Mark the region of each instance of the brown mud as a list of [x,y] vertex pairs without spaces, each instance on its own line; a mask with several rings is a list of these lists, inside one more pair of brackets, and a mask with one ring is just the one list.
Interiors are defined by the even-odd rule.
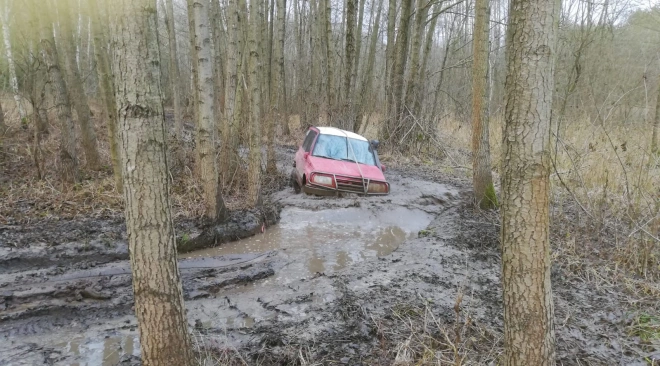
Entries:
[[[459,182],[448,183],[440,178],[407,170],[387,172],[393,193],[386,197],[317,197],[294,194],[290,187],[270,194],[270,209],[238,216],[226,226],[207,228],[192,222],[177,222],[178,243],[189,243],[188,250],[213,246],[181,255],[180,264],[189,323],[202,357],[215,359],[220,364],[280,365],[311,364],[386,365],[395,364],[446,364],[462,357],[474,364],[497,364],[502,351],[502,317],[497,223],[473,211],[468,203],[469,191]],[[69,221],[0,227],[0,365],[139,365],[139,344],[136,321],[132,311],[132,290],[127,258],[124,225],[119,217],[100,220]],[[660,351],[628,332],[631,316],[625,291],[595,286],[558,266],[553,271],[558,357],[562,365],[641,365],[659,356]],[[283,171],[290,168],[288,153],[279,164]]]

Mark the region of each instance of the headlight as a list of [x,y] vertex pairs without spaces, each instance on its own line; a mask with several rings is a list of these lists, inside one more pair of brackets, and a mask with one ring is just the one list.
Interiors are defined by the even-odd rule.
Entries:
[[386,183],[380,182],[373,182],[373,181],[369,183],[368,189],[368,193],[377,193],[381,194],[388,193],[388,186]]
[[324,185],[329,186],[334,186],[333,178],[330,176],[316,174],[312,176],[312,182],[316,184]]

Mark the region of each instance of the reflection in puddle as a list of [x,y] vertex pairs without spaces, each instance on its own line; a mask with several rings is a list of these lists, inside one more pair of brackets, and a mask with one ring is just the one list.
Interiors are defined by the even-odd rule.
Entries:
[[70,364],[73,366],[107,366],[119,364],[122,356],[127,355],[139,356],[139,339],[135,336],[125,336],[121,337],[111,337],[100,340],[96,340],[88,341],[84,339],[75,338],[58,346],[61,347],[64,354],[72,354],[74,362]]
[[267,229],[265,233],[239,241],[225,244],[218,247],[190,253],[182,257],[204,257],[233,254],[258,253],[273,250],[279,250],[292,261],[284,270],[277,273],[275,279],[281,283],[286,283],[318,273],[325,273],[341,269],[351,264],[370,258],[380,257],[390,254],[409,237],[415,236],[419,230],[426,228],[432,219],[432,216],[420,210],[399,207],[392,209],[377,211],[361,208],[349,208],[315,211],[287,208],[282,211],[280,223]]

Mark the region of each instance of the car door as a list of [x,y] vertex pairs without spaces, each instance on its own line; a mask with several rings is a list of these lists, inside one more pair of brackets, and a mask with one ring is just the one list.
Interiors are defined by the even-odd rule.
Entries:
[[310,151],[314,141],[318,134],[318,132],[314,129],[310,128],[307,132],[305,138],[303,142],[296,153],[295,158],[295,163],[298,176],[298,180],[302,183],[302,177],[305,171],[306,162],[305,159],[305,153]]

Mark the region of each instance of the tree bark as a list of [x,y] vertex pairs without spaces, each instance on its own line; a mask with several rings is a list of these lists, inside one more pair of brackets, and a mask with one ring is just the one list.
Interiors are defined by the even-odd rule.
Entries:
[[392,80],[391,84],[392,88],[392,97],[390,105],[390,116],[391,120],[390,133],[394,132],[401,116],[402,111],[404,82],[404,76],[406,68],[408,44],[408,34],[411,15],[411,11],[413,0],[402,0],[402,8],[396,40],[395,57],[392,73]]
[[[433,16],[427,30],[424,47],[424,52],[422,57],[422,61],[421,65],[419,69],[419,79],[424,83],[426,79],[426,72],[429,59],[432,51],[433,41],[433,37],[435,33],[436,26],[438,17],[435,16],[435,12],[440,11],[442,3],[436,3],[433,8]],[[422,92],[417,94],[416,101],[414,106],[414,110],[418,111],[422,111],[422,103],[426,94],[425,89]]]
[[237,128],[235,124],[235,116],[240,107],[236,93],[240,93],[239,77],[241,68],[242,58],[240,35],[241,22],[244,15],[240,12],[238,0],[228,0],[228,21],[227,66],[227,80],[225,84],[226,90],[225,94],[226,98],[225,109],[223,119],[223,124],[220,171],[222,178],[222,183],[226,185],[230,182],[235,165],[235,160],[236,152],[234,148],[237,138],[236,134]]
[[555,342],[550,271],[551,267],[549,229],[550,120],[554,86],[555,56],[560,3],[555,0],[511,0],[509,13],[506,90],[507,98],[505,110],[504,146],[502,174],[502,223],[501,227],[504,322],[505,365],[530,365],[549,366],[555,364]]
[[650,150],[653,155],[653,159],[657,158],[657,156],[660,151],[658,145],[658,138],[660,127],[660,77],[658,83],[658,91],[654,121],[652,129],[652,135],[651,146]]
[[367,65],[364,74],[364,79],[358,96],[359,100],[357,108],[359,112],[353,126],[353,130],[355,133],[359,133],[364,115],[369,113],[365,112],[366,108],[366,97],[367,91],[371,91],[373,86],[374,72],[374,67],[376,55],[376,49],[379,37],[380,22],[383,3],[383,1],[381,1],[378,8],[374,23],[373,23],[369,48],[367,59]]
[[346,20],[345,51],[346,58],[345,61],[345,70],[343,84],[343,95],[347,103],[350,103],[351,90],[351,86],[353,78],[353,67],[355,60],[355,40],[356,6],[356,2],[359,0],[346,0]]
[[97,139],[93,121],[91,119],[91,113],[86,94],[83,87],[83,81],[80,75],[76,59],[75,44],[73,37],[74,32],[72,27],[73,19],[70,10],[74,6],[71,0],[58,1],[60,18],[60,33],[62,51],[61,56],[66,67],[67,85],[70,97],[77,116],[77,120],[80,127],[81,137],[83,149],[85,155],[87,168],[91,170],[99,170],[101,166],[100,158],[97,145]]
[[259,76],[259,70],[261,59],[259,44],[260,25],[262,16],[261,11],[261,7],[255,1],[251,1],[249,5],[250,13],[248,39],[249,56],[248,67],[248,83],[250,98],[249,153],[248,182],[248,197],[250,205],[257,206],[261,204],[261,136],[260,131],[261,117],[261,101],[262,99]]
[[353,89],[354,91],[358,90],[360,78],[360,62],[362,58],[362,31],[364,20],[364,11],[366,0],[359,0],[358,16],[357,25],[354,37],[356,45],[355,48],[355,64],[353,67]]
[[290,134],[288,121],[287,98],[285,67],[284,56],[284,44],[286,32],[286,0],[277,0],[277,43],[275,49],[275,59],[277,67],[276,78],[277,78],[276,87],[278,91],[275,95],[278,95],[277,105],[278,117],[281,122],[282,134],[286,136]]
[[226,210],[219,188],[215,149],[216,140],[215,111],[215,88],[213,71],[214,67],[210,34],[209,14],[210,8],[209,0],[188,0],[191,9],[194,28],[194,38],[195,57],[194,61],[198,74],[196,88],[196,100],[197,132],[196,141],[198,170],[203,189],[203,194],[206,207],[205,217],[213,222],[224,219]]
[[12,89],[15,102],[19,112],[19,116],[22,121],[28,116],[22,102],[22,99],[20,95],[19,86],[16,70],[14,57],[13,56],[9,24],[10,18],[10,10],[9,0],[4,0],[3,9],[3,13],[0,17],[1,22],[2,20],[3,37],[5,48],[5,52],[9,69],[9,75],[10,85]]
[[103,109],[108,131],[108,141],[110,148],[110,154],[116,188],[119,192],[123,191],[122,166],[119,151],[119,139],[117,127],[117,116],[115,90],[110,63],[109,54],[105,47],[107,43],[103,31],[109,29],[102,26],[104,23],[99,10],[99,4],[103,0],[90,0],[90,17],[94,19],[91,25],[92,26],[94,46],[94,54],[97,66],[97,70],[101,96],[103,103]]
[[169,53],[169,81],[172,94],[172,101],[174,113],[175,134],[177,139],[181,139],[183,128],[183,108],[181,94],[181,87],[180,72],[178,60],[178,47],[176,39],[176,33],[174,15],[173,0],[165,0],[165,8],[166,26],[168,35]]
[[424,0],[417,0],[417,5],[415,17],[415,25],[411,49],[411,56],[408,79],[408,83],[405,98],[406,102],[405,103],[413,113],[419,113],[414,108],[419,89],[420,61],[421,45],[428,12],[428,1]]
[[1,101],[0,104],[0,161],[3,161],[5,157],[5,145],[4,143],[5,139],[5,135],[7,131],[7,126],[5,122],[4,113],[3,109],[2,108]]
[[395,62],[395,39],[397,4],[397,0],[389,0],[388,5],[387,34],[386,46],[385,79],[386,86],[385,90],[386,92],[386,105],[390,106],[392,98],[392,87],[391,83],[393,66]]
[[65,82],[60,69],[58,53],[55,43],[53,33],[53,25],[52,21],[45,12],[49,10],[45,7],[40,8],[36,7],[35,10],[39,16],[40,40],[49,77],[54,93],[55,104],[57,108],[57,114],[60,125],[59,168],[61,179],[66,182],[74,182],[78,181],[78,159],[76,149],[76,136],[75,127],[71,115],[71,108]]
[[217,118],[224,114],[225,104],[225,83],[226,77],[225,73],[226,67],[226,61],[225,57],[227,50],[224,31],[224,26],[222,13],[219,4],[219,0],[211,0],[210,4],[212,24],[213,48],[213,56],[215,93],[215,115],[218,122],[216,128],[218,131],[222,131],[222,118]]
[[489,141],[489,85],[488,81],[489,59],[489,17],[490,11],[489,0],[476,0],[475,7],[475,18],[473,36],[472,97],[472,154],[474,199],[477,206],[483,209],[493,209],[498,205],[493,185]]
[[185,312],[180,275],[177,264],[177,257],[170,205],[166,138],[160,86],[160,59],[156,29],[157,17],[155,0],[118,0],[113,2],[115,18],[114,43],[114,71],[121,140],[121,149],[123,166],[125,213],[132,273],[135,308],[139,329],[142,361],[144,365],[194,365],[194,360]]
[[[325,58],[327,67],[326,78],[326,108],[329,114],[333,107],[336,97],[334,87],[334,59],[333,46],[334,38],[332,32],[332,25],[331,21],[332,11],[331,0],[324,0],[321,4],[318,0],[317,2],[318,6],[323,6],[323,31],[325,47]],[[320,9],[318,13],[322,13]]]

